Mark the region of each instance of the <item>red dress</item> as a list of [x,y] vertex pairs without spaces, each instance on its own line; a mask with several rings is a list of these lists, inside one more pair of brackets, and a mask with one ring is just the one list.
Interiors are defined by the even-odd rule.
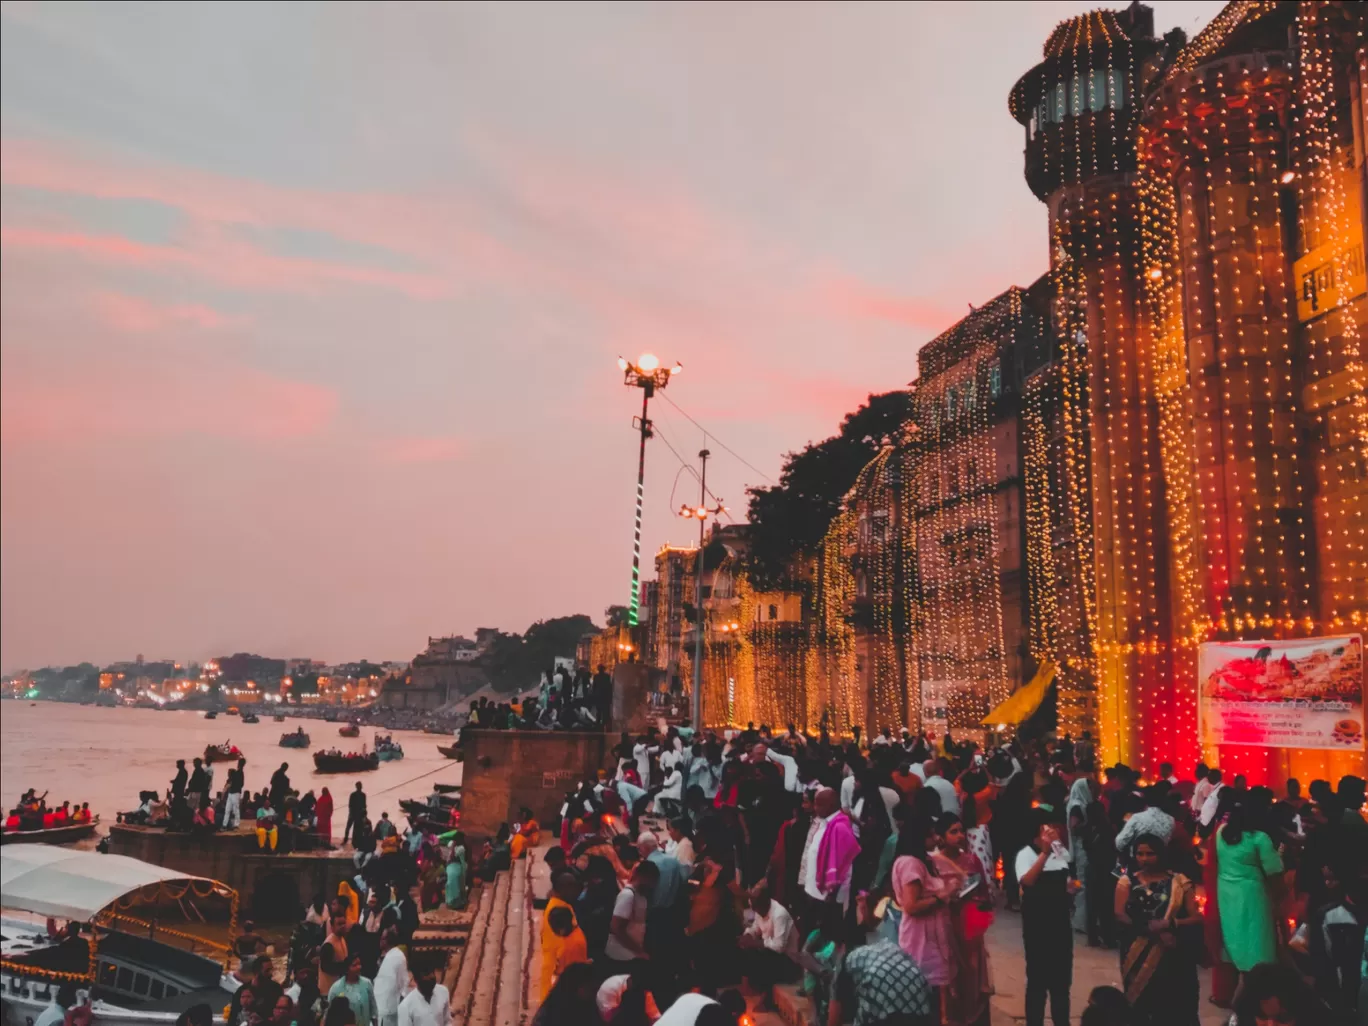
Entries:
[[326,788],[315,803],[315,811],[317,819],[316,831],[326,844],[331,845],[331,829],[333,810],[333,800]]

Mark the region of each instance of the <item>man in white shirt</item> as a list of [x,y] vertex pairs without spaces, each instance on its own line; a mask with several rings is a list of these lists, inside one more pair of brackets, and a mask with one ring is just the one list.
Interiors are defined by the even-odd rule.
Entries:
[[398,1026],[451,1026],[450,994],[447,988],[436,982],[435,970],[427,968],[420,971],[415,980],[417,986],[405,996],[398,1009]]
[[409,971],[404,949],[399,946],[398,931],[391,927],[382,932],[380,940],[382,956],[373,981],[373,992],[381,1026],[397,1026],[399,1007],[409,989]]
[[633,755],[642,787],[649,788],[651,777],[651,756],[659,752],[659,745],[649,745],[647,738],[641,737],[633,748]]
[[752,888],[749,895],[750,907],[754,917],[739,939],[740,968],[743,977],[749,980],[752,989],[762,994],[767,1002],[774,984],[796,981],[801,971],[796,959],[799,946],[799,938],[790,913],[770,897],[767,883],[762,881]]
[[939,760],[931,759],[924,764],[925,778],[925,784],[936,792],[940,798],[942,814],[952,814],[958,816],[961,811],[960,802],[953,784],[942,775]]
[[1220,795],[1224,788],[1221,771],[1217,769],[1210,769],[1206,780],[1210,783],[1211,787],[1201,806],[1198,821],[1201,826],[1208,826],[1215,817],[1219,806]]
[[1215,786],[1210,777],[1211,772],[1205,764],[1199,763],[1196,768],[1195,773],[1196,781],[1190,803],[1191,809],[1194,815],[1200,815],[1203,805]]

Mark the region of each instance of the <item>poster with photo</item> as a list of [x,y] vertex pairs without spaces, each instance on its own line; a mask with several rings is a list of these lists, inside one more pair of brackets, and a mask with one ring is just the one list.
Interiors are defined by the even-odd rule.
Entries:
[[1198,703],[1199,731],[1204,744],[1356,751],[1364,751],[1364,668],[1362,635],[1291,640],[1207,643],[1200,646],[1198,666]]

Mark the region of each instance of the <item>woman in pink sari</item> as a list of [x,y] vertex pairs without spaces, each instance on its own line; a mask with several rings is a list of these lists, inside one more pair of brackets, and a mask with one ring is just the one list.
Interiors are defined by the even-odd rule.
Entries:
[[972,1026],[989,1020],[989,999],[993,992],[985,939],[986,930],[993,920],[993,894],[988,873],[979,856],[970,849],[970,842],[962,821],[951,813],[938,819],[937,826],[942,845],[931,857],[943,882],[954,882],[956,899],[973,881],[979,882],[952,908],[951,935],[955,973],[946,988],[942,1002],[942,1021],[945,1026]]

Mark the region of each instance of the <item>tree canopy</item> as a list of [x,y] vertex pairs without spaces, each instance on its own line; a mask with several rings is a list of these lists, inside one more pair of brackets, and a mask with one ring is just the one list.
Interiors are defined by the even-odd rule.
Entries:
[[911,394],[902,390],[869,396],[867,402],[845,417],[836,435],[787,455],[778,485],[749,489],[749,520],[751,527],[748,569],[752,580],[760,590],[790,586],[795,560],[815,554],[850,487],[887,438],[898,439],[911,415]]
[[552,668],[557,657],[574,658],[579,640],[585,635],[599,629],[585,613],[539,621],[529,626],[523,635],[500,632],[491,640],[485,662],[487,672],[495,691],[511,693],[532,687],[539,681],[541,672]]

